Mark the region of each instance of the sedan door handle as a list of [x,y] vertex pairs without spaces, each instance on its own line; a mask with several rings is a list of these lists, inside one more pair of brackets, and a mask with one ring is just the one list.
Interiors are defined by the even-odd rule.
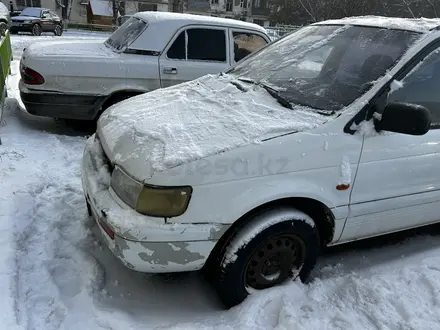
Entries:
[[163,70],[164,73],[169,74],[177,74],[178,71],[177,68],[169,67],[164,67]]

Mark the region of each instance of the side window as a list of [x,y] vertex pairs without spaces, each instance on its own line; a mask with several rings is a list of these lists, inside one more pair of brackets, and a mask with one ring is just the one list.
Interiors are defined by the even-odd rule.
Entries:
[[195,28],[193,29],[188,29],[187,32],[188,41],[187,58],[189,60],[196,60],[209,61],[226,62],[227,55],[226,54],[226,34],[225,30]]
[[182,31],[179,35],[175,40],[172,45],[169,49],[167,53],[167,57],[171,59],[177,59],[184,60],[186,59],[185,44],[185,31]]
[[51,11],[49,12],[50,16],[52,16],[53,19],[59,19],[59,17],[55,12]]
[[233,32],[234,48],[234,60],[236,63],[248,55],[256,51],[261,48],[267,44],[266,40],[260,36],[251,33],[241,32]]
[[48,11],[42,11],[41,16],[41,18],[49,18],[50,20],[51,16]]
[[194,28],[196,29],[190,29],[181,32],[167,52],[167,56],[169,59],[190,60],[213,61],[226,62],[226,35],[224,30],[202,29]]
[[438,90],[438,87],[440,83],[440,49],[438,48],[427,56],[410,71],[404,78],[399,81],[396,80],[391,83],[391,87],[388,96],[387,103],[394,102],[403,102],[412,103],[424,106],[431,112],[432,118],[431,128],[436,129],[440,129],[440,94]]

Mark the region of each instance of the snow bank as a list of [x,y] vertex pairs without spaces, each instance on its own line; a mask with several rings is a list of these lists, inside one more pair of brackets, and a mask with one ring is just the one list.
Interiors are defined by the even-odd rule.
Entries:
[[262,139],[287,133],[311,129],[332,118],[309,111],[303,107],[297,107],[292,110],[283,107],[262,88],[237,82],[242,85],[250,87],[244,92],[232,84],[232,76],[208,75],[196,80],[165,89],[158,90],[131,98],[108,109],[100,118],[98,131],[107,154],[120,164],[131,160],[140,162],[138,167],[160,171],[234,148],[260,142]]

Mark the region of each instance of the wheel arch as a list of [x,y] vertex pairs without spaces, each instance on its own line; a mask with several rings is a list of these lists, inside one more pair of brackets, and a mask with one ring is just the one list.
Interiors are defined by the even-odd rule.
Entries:
[[106,97],[102,102],[102,104],[98,113],[97,112],[97,117],[99,117],[106,109],[112,105],[117,103],[125,99],[138,95],[145,93],[147,91],[135,89],[125,89],[123,90],[118,90],[113,92]]
[[303,197],[290,197],[270,201],[256,207],[245,214],[232,224],[228,229],[221,237],[210,254],[205,265],[209,265],[217,259],[217,263],[225,250],[228,243],[240,229],[251,221],[254,216],[265,211],[279,207],[290,207],[303,212],[311,217],[314,221],[320,237],[321,246],[325,246],[333,240],[335,225],[335,217],[331,210],[323,203],[315,199]]

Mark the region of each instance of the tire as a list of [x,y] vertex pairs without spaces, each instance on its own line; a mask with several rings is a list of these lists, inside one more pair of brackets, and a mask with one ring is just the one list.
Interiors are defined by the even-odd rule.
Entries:
[[61,25],[57,25],[54,30],[54,35],[57,36],[61,36],[63,32],[63,27]]
[[14,35],[18,34],[18,31],[16,30],[10,30],[10,33]]
[[7,24],[4,22],[0,22],[0,34],[1,36],[5,36],[6,32],[8,28]]
[[32,35],[36,36],[40,36],[42,32],[41,26],[38,24],[34,24],[32,28]]
[[263,290],[281,284],[287,280],[299,278],[302,282],[306,281],[315,266],[320,250],[320,241],[318,232],[312,219],[305,213],[289,208],[273,209],[257,215],[244,226],[230,242],[222,258],[221,270],[216,287],[219,296],[225,307],[229,308],[241,303],[253,290]]
[[85,133],[92,133],[96,131],[96,121],[92,120],[83,120],[69,119],[65,119],[63,120],[66,126],[71,128],[77,131]]

